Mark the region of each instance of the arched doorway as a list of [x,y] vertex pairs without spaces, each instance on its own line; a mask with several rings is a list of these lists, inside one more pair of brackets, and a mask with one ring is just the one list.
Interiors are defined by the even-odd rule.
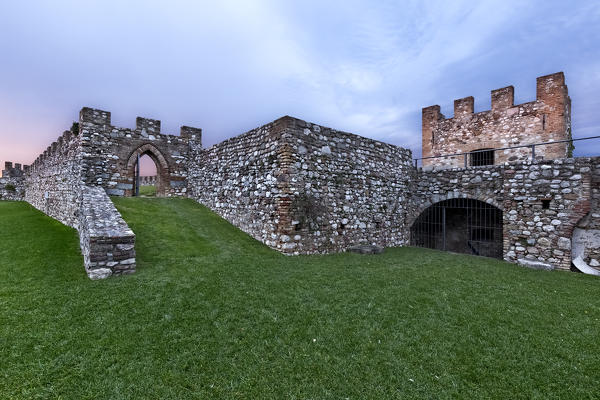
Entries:
[[503,258],[503,231],[502,212],[499,208],[479,200],[464,198],[454,198],[435,203],[423,211],[414,222],[411,228],[411,245],[447,251],[497,258]]
[[134,195],[144,194],[146,188],[143,186],[153,186],[153,195],[162,197],[166,195],[169,175],[169,169],[165,158],[157,148],[151,144],[145,144],[132,152],[128,160],[127,167],[127,173],[128,181],[131,182],[132,188],[129,194]]

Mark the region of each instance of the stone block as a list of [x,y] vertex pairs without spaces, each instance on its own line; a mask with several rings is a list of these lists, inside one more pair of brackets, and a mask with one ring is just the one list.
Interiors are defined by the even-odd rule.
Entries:
[[96,280],[105,279],[111,276],[113,271],[109,268],[97,268],[95,269],[91,269],[87,271],[88,277],[93,280]]

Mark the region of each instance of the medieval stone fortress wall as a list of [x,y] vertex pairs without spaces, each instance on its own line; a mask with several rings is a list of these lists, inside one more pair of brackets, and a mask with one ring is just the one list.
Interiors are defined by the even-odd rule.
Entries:
[[0,200],[23,200],[25,191],[24,181],[25,179],[25,174],[30,166],[23,166],[17,162],[13,167],[13,162],[5,162],[5,167],[2,171],[0,179]]
[[[536,101],[514,105],[514,88],[511,86],[491,91],[491,110],[474,113],[474,97],[468,97],[454,101],[454,118],[445,118],[438,105],[422,108],[422,146],[423,158],[461,153],[468,153],[479,150],[503,148],[529,144],[558,141],[572,138],[570,118],[571,102],[565,82],[565,75],[561,72],[537,78],[536,93]],[[486,155],[493,157],[490,164],[530,160],[531,154],[527,147],[514,149],[508,149],[491,153],[483,153],[423,160],[423,166],[461,166],[466,164],[474,166],[488,164]],[[569,143],[563,142],[558,144],[537,147],[536,159],[541,160],[567,157],[571,155]]]
[[87,183],[102,186],[109,195],[122,196],[131,196],[133,192],[135,163],[138,155],[146,154],[155,162],[157,169],[156,185],[158,196],[180,196],[185,195],[187,188],[188,157],[190,145],[189,140],[201,142],[201,130],[189,127],[181,127],[180,136],[161,134],[161,121],[138,117],[135,129],[120,128],[111,125],[111,116],[109,112],[87,108],[83,108],[80,114],[80,130],[89,140],[85,143],[88,156],[84,167],[84,179]]
[[402,148],[348,133],[338,131],[290,117],[283,118],[204,150],[198,147],[192,148],[189,182],[192,197],[267,245],[289,254],[305,254],[343,251],[353,244],[365,242],[386,246],[401,246],[407,241],[404,223],[409,174],[412,168],[410,151]]
[[[156,184],[158,197],[188,197],[198,201],[266,245],[289,255],[338,252],[359,244],[385,247],[412,245],[495,257],[533,267],[569,269],[574,258],[593,266],[600,255],[600,214],[598,210],[600,166],[599,158],[571,158],[570,101],[562,72],[538,78],[536,101],[514,106],[512,87],[492,91],[492,110],[474,114],[472,97],[455,101],[455,117],[445,120],[438,105],[423,109],[423,158],[423,168],[415,168],[410,150],[287,116],[213,146],[203,149],[201,129],[182,126],[179,136],[162,134],[158,120],[137,117],[135,129],[113,127],[110,112],[83,107],[78,121],[28,167],[7,163],[0,184],[1,200],[25,200],[48,215],[78,230],[87,273],[93,278],[135,272],[135,235],[123,220],[108,196],[134,196],[136,181],[136,165],[141,155],[149,155],[158,167],[154,180],[141,179],[142,184]],[[537,147],[533,158],[531,148],[504,149],[508,147],[551,142],[559,142]]]

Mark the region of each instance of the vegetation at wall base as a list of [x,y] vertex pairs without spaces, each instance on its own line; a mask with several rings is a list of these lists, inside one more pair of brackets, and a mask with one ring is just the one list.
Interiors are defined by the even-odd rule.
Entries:
[[284,256],[262,245],[192,200],[172,199],[114,198],[114,202],[137,236],[138,271],[133,275],[92,282],[85,274],[76,231],[55,221],[22,202],[0,202],[0,398],[66,398],[89,399],[148,398],[336,399],[443,398],[533,398],[590,399],[600,397],[600,279],[580,274],[531,270],[495,260],[413,248],[388,249],[381,255],[369,256],[349,253],[324,256]]

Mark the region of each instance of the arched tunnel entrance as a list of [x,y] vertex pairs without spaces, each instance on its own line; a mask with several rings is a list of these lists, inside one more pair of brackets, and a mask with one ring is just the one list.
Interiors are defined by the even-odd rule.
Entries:
[[423,247],[454,252],[497,258],[503,258],[503,234],[502,211],[493,205],[478,200],[465,198],[456,198],[435,203],[423,211],[411,226],[411,246]]

